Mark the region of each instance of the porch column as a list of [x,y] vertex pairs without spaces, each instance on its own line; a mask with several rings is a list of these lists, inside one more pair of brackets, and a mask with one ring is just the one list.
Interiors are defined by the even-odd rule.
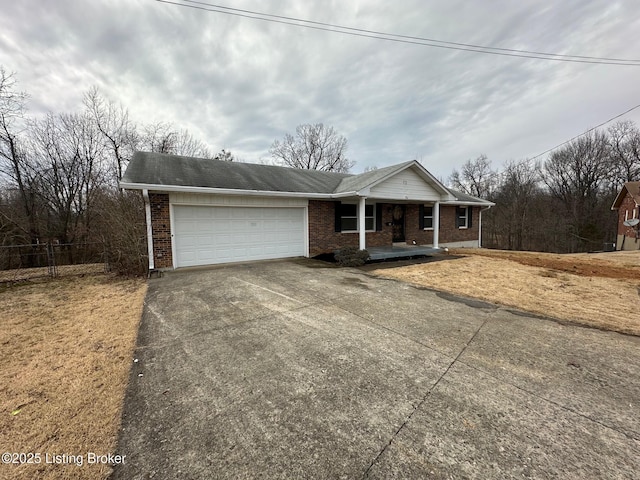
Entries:
[[358,221],[359,243],[359,249],[362,250],[366,249],[366,244],[365,221],[365,213],[366,197],[360,197],[358,208]]
[[432,243],[433,248],[439,248],[439,214],[440,202],[436,201],[433,206],[433,245]]

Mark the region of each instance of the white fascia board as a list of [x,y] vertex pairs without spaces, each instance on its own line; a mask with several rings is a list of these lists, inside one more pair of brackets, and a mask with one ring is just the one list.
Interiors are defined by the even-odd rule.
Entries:
[[465,206],[476,206],[480,207],[484,206],[489,207],[495,206],[495,203],[487,201],[480,202],[476,202],[464,201],[454,200],[456,201],[451,201],[441,202],[441,205]]
[[412,197],[400,198],[400,196],[373,195],[368,198],[378,200],[387,201],[390,203],[396,202],[413,203],[429,203],[438,202],[443,203],[440,197],[430,197],[418,198]]
[[358,192],[347,192],[336,194],[296,192],[265,191],[257,190],[228,189],[203,187],[145,184],[120,182],[120,188],[132,190],[142,190],[168,192],[201,193],[228,195],[279,197],[290,197],[328,199],[358,196]]
[[614,211],[619,209],[619,207],[616,207],[616,205],[623,194],[624,191],[626,195],[626,186],[623,186],[623,187],[617,195],[611,207],[611,210]]

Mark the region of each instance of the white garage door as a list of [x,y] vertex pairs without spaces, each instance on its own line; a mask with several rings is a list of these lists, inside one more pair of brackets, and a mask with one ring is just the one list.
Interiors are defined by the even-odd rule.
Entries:
[[304,208],[230,207],[187,206],[174,205],[174,236],[177,267],[203,265],[242,261],[305,256],[305,233]]

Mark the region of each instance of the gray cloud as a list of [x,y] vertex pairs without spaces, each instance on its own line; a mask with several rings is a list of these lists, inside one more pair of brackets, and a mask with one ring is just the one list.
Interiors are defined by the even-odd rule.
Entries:
[[[0,65],[17,73],[21,88],[31,93],[31,113],[78,110],[83,93],[93,85],[127,106],[138,121],[168,121],[201,137],[215,149],[227,148],[250,162],[266,158],[271,143],[302,123],[325,122],[349,138],[349,155],[358,162],[356,170],[418,158],[437,176],[445,177],[467,159],[486,153],[497,165],[506,160],[534,155],[636,104],[640,68],[563,63],[459,52],[329,33],[167,5],[149,0],[99,2],[22,0],[5,4],[0,22]],[[361,1],[316,3],[297,0],[264,3],[246,0],[234,2],[232,6],[363,28],[484,45],[571,54],[633,58],[637,56],[634,39],[640,26],[640,8],[630,2],[572,0],[546,4],[497,0],[483,2]],[[640,121],[640,111],[624,118]]]

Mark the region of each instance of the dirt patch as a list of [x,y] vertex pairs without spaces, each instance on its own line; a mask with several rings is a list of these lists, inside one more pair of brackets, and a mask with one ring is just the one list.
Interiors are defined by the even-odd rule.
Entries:
[[[637,314],[640,290],[640,275],[634,273],[637,268],[632,262],[640,255],[616,256],[618,264],[601,257],[597,258],[583,254],[569,256],[523,252],[514,252],[474,251],[467,256],[466,251],[458,250],[456,254],[466,254],[454,261],[430,263],[372,271],[377,275],[397,279],[451,293],[477,298],[541,315],[603,329],[640,336],[640,318]],[[616,268],[621,270],[615,277]]]
[[590,254],[586,253],[576,254],[552,254],[537,252],[528,252],[482,249],[453,249],[451,253],[464,256],[475,255],[510,260],[525,265],[540,267],[566,272],[582,276],[590,276],[619,279],[640,280],[640,251],[608,252]]
[[[87,465],[87,453],[92,452],[102,455],[114,452],[121,415],[121,409],[146,288],[144,281],[116,279],[102,275],[82,278],[69,278],[4,288],[0,293],[0,349],[0,443],[3,452],[41,453],[40,464],[24,465],[0,465],[0,477],[8,479],[38,478],[49,479],[102,479],[110,473],[109,465]],[[67,463],[46,463],[46,459],[55,460],[53,455],[83,456],[81,466],[71,457],[66,457]]]

